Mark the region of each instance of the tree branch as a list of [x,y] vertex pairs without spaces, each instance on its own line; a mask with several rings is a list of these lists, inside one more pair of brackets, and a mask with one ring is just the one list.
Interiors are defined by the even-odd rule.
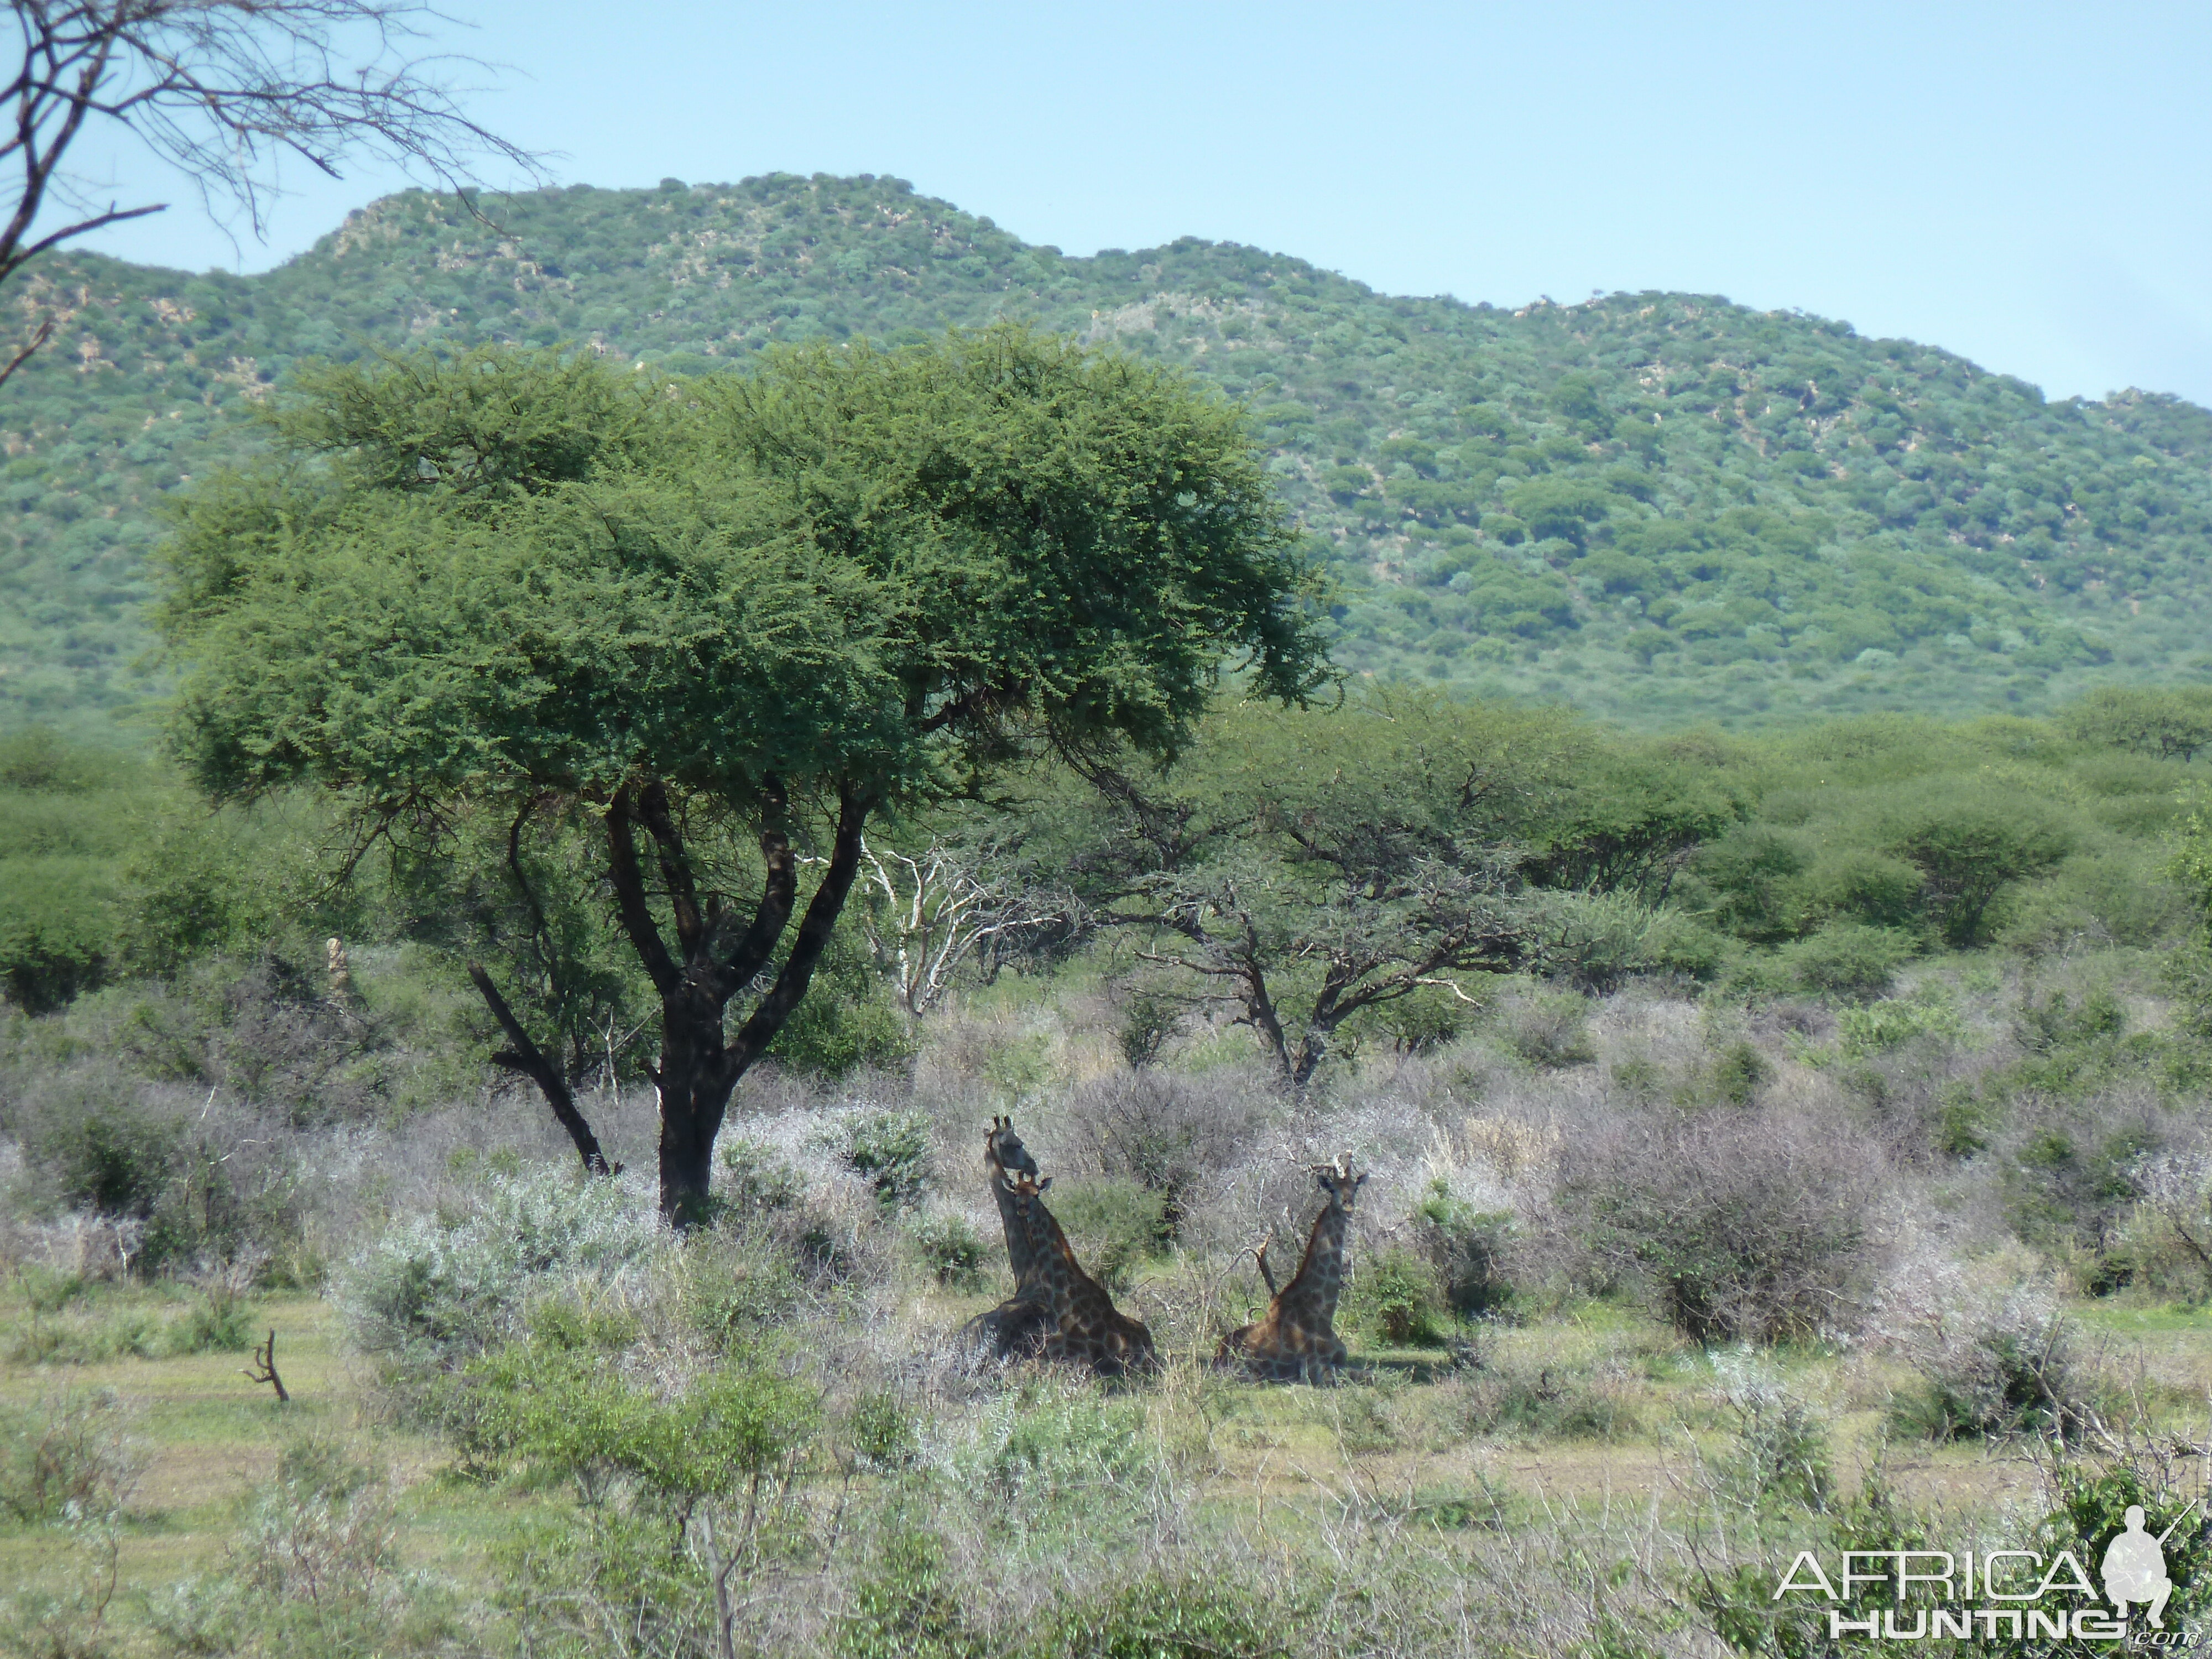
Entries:
[[679,947],[687,967],[699,961],[706,932],[694,875],[680,832],[675,824],[665,782],[656,779],[647,784],[640,797],[638,816],[653,838],[658,864],[672,907]]
[[56,323],[55,318],[50,313],[43,317],[29,341],[14,354],[3,368],[0,368],[0,386],[4,386],[7,380],[46,343],[52,334]]
[[[468,193],[478,159],[495,159],[542,181],[544,161],[465,117],[448,70],[473,60],[410,52],[428,25],[448,21],[421,0],[15,0],[21,63],[0,94],[12,112],[0,142],[0,165],[16,173],[14,198],[0,224],[0,279],[58,246],[100,228],[163,210],[166,203],[92,210],[87,188],[64,169],[72,147],[94,119],[125,130],[192,180],[212,218],[221,201],[242,210],[257,237],[265,233],[269,202],[281,191],[273,166],[289,154],[336,178],[347,155],[368,152],[457,194],[470,214],[483,218]],[[71,222],[33,240],[39,218],[58,202]]]
[[798,862],[790,845],[787,796],[781,779],[771,775],[762,781],[763,821],[759,842],[765,871],[762,896],[747,931],[733,945],[725,948],[718,938],[710,946],[717,956],[724,999],[733,996],[763,971],[785,930],[795,902]]
[[493,1055],[494,1063],[531,1078],[539,1087],[563,1128],[568,1133],[588,1174],[605,1175],[611,1172],[594,1133],[576,1105],[574,1096],[557,1068],[544,1058],[480,963],[470,963],[466,971],[513,1047]]
[[604,814],[608,833],[610,878],[618,918],[653,984],[664,998],[674,994],[681,984],[681,975],[651,914],[635,840],[629,786],[617,789]]
[[841,787],[839,818],[830,860],[802,919],[793,945],[773,987],[741,1027],[726,1052],[729,1063],[740,1072],[751,1064],[784,1024],[805,994],[815,968],[828,943],[861,862],[864,829],[874,800],[848,786]]

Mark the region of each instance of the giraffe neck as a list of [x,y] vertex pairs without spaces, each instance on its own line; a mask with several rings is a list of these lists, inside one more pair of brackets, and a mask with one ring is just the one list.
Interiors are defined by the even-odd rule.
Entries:
[[1032,1285],[1047,1296],[1054,1316],[1063,1317],[1072,1304],[1073,1283],[1071,1274],[1080,1275],[1071,1251],[1057,1223],[1035,1193],[1006,1194],[1019,1213]]
[[1346,1212],[1332,1200],[1316,1220],[1298,1273],[1280,1295],[1281,1306],[1304,1322],[1327,1327],[1332,1321],[1342,1285],[1348,1222]]
[[1018,1294],[1031,1291],[1037,1275],[1038,1261],[1021,1206],[1021,1201],[1006,1186],[1003,1179],[994,1174],[992,1184],[1001,1218],[1011,1266]]

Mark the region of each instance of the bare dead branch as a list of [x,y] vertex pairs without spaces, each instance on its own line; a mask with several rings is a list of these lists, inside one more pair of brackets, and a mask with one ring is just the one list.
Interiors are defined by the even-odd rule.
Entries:
[[251,1382],[267,1382],[272,1386],[280,1404],[289,1403],[290,1396],[278,1373],[274,1358],[275,1332],[272,1327],[264,1343],[257,1346],[253,1353],[254,1366],[241,1372]]
[[[102,228],[165,210],[167,203],[97,204],[88,182],[69,170],[70,150],[89,125],[120,126],[195,182],[204,210],[220,225],[242,216],[257,238],[264,237],[283,157],[300,159],[331,178],[362,155],[396,165],[416,180],[456,194],[481,218],[470,194],[483,163],[508,166],[535,184],[544,180],[544,159],[495,135],[465,114],[458,72],[489,67],[469,58],[422,51],[431,28],[451,21],[422,0],[10,0],[21,58],[0,88],[0,168],[12,173],[13,199],[0,205],[0,282],[37,257]],[[45,342],[43,336],[0,373],[1,382]]]

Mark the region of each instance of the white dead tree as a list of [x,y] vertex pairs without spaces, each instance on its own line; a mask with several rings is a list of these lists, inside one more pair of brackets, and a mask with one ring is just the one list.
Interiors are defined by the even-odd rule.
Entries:
[[920,1017],[943,998],[963,963],[978,955],[994,966],[1027,942],[1079,926],[1081,908],[1072,893],[1007,878],[983,879],[969,857],[936,841],[917,856],[862,842],[863,880],[874,902],[866,907],[863,924],[872,953],[895,980],[901,1001],[911,1015]]

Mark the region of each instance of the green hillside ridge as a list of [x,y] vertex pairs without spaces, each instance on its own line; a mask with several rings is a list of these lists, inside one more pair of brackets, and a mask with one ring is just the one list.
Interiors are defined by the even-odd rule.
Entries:
[[1787,724],[1809,715],[1884,709],[2039,711],[2098,684],[2211,680],[2212,411],[2153,393],[2060,402],[1950,354],[1794,313],[1757,313],[1713,297],[1646,292],[1509,311],[1447,299],[1395,299],[1293,258],[1194,240],[1073,259],[886,179],[776,176],[728,185],[553,190],[486,204],[487,224],[454,199],[411,192],[374,203],[300,258],[261,276],[185,275],[86,255],[46,260],[6,301],[22,313],[58,302],[66,317],[55,344],[0,392],[0,483],[13,509],[0,548],[0,723],[109,726],[153,691],[140,613],[162,494],[253,448],[252,410],[301,359],[419,344],[578,342],[668,374],[725,371],[772,342],[862,335],[897,343],[1008,316],[1187,367],[1247,404],[1288,503],[1339,581],[1337,659],[1354,672],[1567,702],[1633,726]]

